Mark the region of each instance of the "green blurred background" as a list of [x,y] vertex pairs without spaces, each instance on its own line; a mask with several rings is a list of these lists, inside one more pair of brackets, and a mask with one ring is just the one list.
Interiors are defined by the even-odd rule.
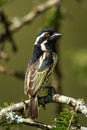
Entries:
[[[60,30],[62,37],[60,41],[60,47],[59,45],[60,53],[60,67],[62,75],[62,90],[63,90],[62,94],[76,98],[83,98],[87,104],[87,0],[85,0],[78,2],[75,0],[63,0],[61,3],[62,8],[62,12],[64,17],[61,21],[61,25]],[[11,59],[7,62],[0,60],[0,64],[12,69],[17,70],[21,70],[25,72],[27,65],[28,61],[30,58],[32,54],[33,46],[36,35],[44,24],[45,17],[46,13],[42,13],[41,15],[37,16],[37,17],[31,24],[27,24],[13,35],[17,46],[18,48],[18,52],[13,54],[10,43],[8,41],[5,47],[5,51],[9,54],[10,58]],[[0,76],[0,106],[2,106],[3,102],[9,102],[7,103],[14,102],[19,102],[27,98],[28,97],[24,95],[23,89],[23,80],[21,80],[11,76],[5,75],[1,73]],[[13,17],[21,17],[25,15],[40,3],[44,2],[44,0],[31,0],[33,1],[25,0],[12,0],[3,6],[3,8],[10,21]],[[44,111],[42,107],[39,114],[39,121],[47,122],[51,122],[56,116],[55,110],[55,106],[54,104],[50,104],[46,106],[46,111]],[[80,121],[83,125],[87,126],[87,120],[85,120],[85,117],[81,116]],[[25,127],[22,127],[22,129],[25,129]],[[26,128],[29,129],[27,126]],[[29,128],[32,129],[34,128]]]

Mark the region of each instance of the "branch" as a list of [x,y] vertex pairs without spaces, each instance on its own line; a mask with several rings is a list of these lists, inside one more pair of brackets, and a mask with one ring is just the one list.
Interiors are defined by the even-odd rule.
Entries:
[[[16,113],[11,111],[11,112],[9,112],[5,114],[2,119],[4,120],[1,122],[2,125],[4,123],[4,126],[8,124],[8,125],[11,125],[11,124],[24,124],[24,125],[32,126],[37,128],[40,128],[45,130],[49,130],[53,128],[53,129],[56,129],[58,126],[57,125],[49,125],[49,124],[44,124],[45,123],[37,122],[37,121],[32,120],[32,119],[28,118],[25,119],[25,118],[22,118],[23,117],[16,114]],[[83,126],[72,126],[70,127],[70,130],[87,130],[87,127],[83,127]],[[6,120],[8,121],[7,124],[6,124]],[[4,123],[5,120],[5,123]]]
[[50,125],[39,122],[37,122],[29,118],[25,119],[23,118],[19,121],[22,121],[19,123],[23,124],[35,127],[47,130],[50,130],[53,126],[54,125]]
[[3,73],[11,76],[15,76],[17,78],[24,79],[24,73],[22,72],[20,72],[12,70],[0,65],[0,73]]
[[71,97],[64,96],[59,94],[55,94],[53,97],[53,101],[57,103],[62,103],[67,104],[75,108],[75,110],[83,114],[87,117],[87,107],[84,102],[84,101],[79,99],[75,99]]
[[[83,101],[79,99],[75,99],[71,97],[64,96],[59,94],[54,94],[53,96],[53,92],[51,95],[50,93],[46,96],[38,97],[38,104],[43,106],[43,104],[52,103],[56,102],[54,103],[60,103],[67,104],[73,107],[74,107],[75,110],[83,114],[87,117],[87,107]],[[0,112],[0,119],[3,115],[4,114],[10,111],[19,111],[24,109],[25,107],[25,103],[29,108],[29,104],[30,100],[31,99],[27,100],[26,101],[15,104],[2,109]]]
[[[29,118],[25,119],[26,118],[21,118],[23,117],[18,115],[14,112],[18,111],[16,112],[20,111],[19,112],[23,110],[24,110],[25,106],[25,105],[29,107],[28,108],[29,110],[30,103],[30,99],[23,102],[20,102],[9,106],[0,110],[0,119],[3,119],[4,117],[8,120],[10,120],[10,124],[14,123],[23,124],[36,127],[48,130],[52,128],[52,127],[56,127],[56,125],[49,125],[34,121]],[[51,86],[48,90],[48,95],[40,97],[38,97],[38,104],[44,106],[44,104],[51,103],[62,103],[67,104],[73,107],[74,107],[74,109],[78,112],[82,113],[83,114],[87,117],[87,107],[82,100],[75,99],[71,97],[64,96],[59,94],[55,94],[55,92],[53,88]],[[85,130],[87,128],[83,127],[80,126],[80,128],[81,130]],[[73,126],[69,129],[73,130],[74,127]],[[79,128],[76,129],[79,130]]]
[[0,51],[0,59],[2,59],[8,61],[9,59],[9,57],[7,53],[3,51]]
[[[6,116],[3,116],[4,121],[3,121],[4,123],[5,119],[9,121],[7,122],[9,125],[17,123],[15,124],[22,124],[35,127],[38,128],[44,129],[45,130],[49,130],[53,128],[54,129],[55,129],[59,126],[55,125],[50,125],[35,121],[29,118],[24,119],[26,118],[21,118],[23,117],[18,115],[14,112],[9,112],[4,115]],[[71,125],[70,130],[87,130],[87,127],[79,126],[72,126]],[[1,124],[3,124],[2,121]],[[4,125],[5,127],[5,124]]]
[[0,42],[1,44],[0,51],[4,51],[3,50],[5,46],[5,42],[3,41],[7,40],[11,43],[13,51],[16,52],[17,51],[17,47],[13,38],[12,34],[10,30],[10,22],[9,22],[7,17],[2,9],[0,9],[0,22],[2,25],[4,29],[4,33],[3,31],[0,35]]
[[[45,130],[49,130],[53,128],[55,130],[57,130],[55,129],[59,126],[54,125],[50,125],[39,122],[34,121],[29,118],[25,119],[23,118],[19,121],[21,121],[20,124],[23,124],[35,127],[40,128]],[[72,126],[71,125],[70,130],[87,130],[87,127],[80,126],[78,127]]]
[[11,32],[15,32],[16,31],[22,27],[26,24],[28,23],[28,24],[32,22],[37,16],[38,15],[50,8],[59,4],[60,2],[60,0],[49,0],[44,3],[39,5],[26,15],[23,17],[19,19],[14,20],[13,24],[10,26],[10,30]]
[[80,127],[71,126],[70,130],[87,130],[87,127],[79,126]]
[[20,111],[24,109],[25,108],[25,104],[28,105],[30,101],[31,100],[25,100],[27,101],[17,103],[9,106],[0,110],[0,118],[1,120],[2,116],[8,112],[13,111]]
[[[1,18],[0,20],[4,26],[5,32],[1,34],[0,35],[0,42],[3,43],[2,46],[4,46],[4,43],[7,39],[9,40],[12,45],[12,47],[13,51],[17,51],[17,45],[16,47],[15,42],[12,36],[12,33],[17,31],[18,30],[26,24],[28,24],[32,22],[38,15],[50,8],[59,4],[60,2],[60,0],[49,0],[44,3],[39,5],[26,15],[24,17],[20,18],[16,18],[12,20],[12,24],[11,25],[4,13],[0,8],[0,12]],[[4,59],[6,58],[3,58],[2,54],[0,57],[0,58]]]
[[35,127],[40,128],[47,130],[51,129],[53,126],[54,125],[50,125],[39,122],[37,122],[29,118],[26,118],[26,119],[21,116],[17,115],[17,113],[11,111],[11,112],[6,113],[3,117],[2,120],[2,122],[0,122],[0,125],[4,124],[4,126],[14,124],[22,124]]

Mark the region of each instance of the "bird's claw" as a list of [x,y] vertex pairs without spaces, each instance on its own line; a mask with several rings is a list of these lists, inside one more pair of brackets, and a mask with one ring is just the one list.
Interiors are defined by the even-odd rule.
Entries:
[[56,95],[56,92],[53,86],[49,86],[45,87],[48,89],[48,95],[53,96],[55,93]]
[[40,106],[41,104],[45,111],[46,108],[46,104],[49,102],[52,102],[52,98],[55,93],[56,95],[56,92],[53,86],[47,86],[46,89],[48,89],[48,94],[42,97],[41,98],[38,94],[38,103]]

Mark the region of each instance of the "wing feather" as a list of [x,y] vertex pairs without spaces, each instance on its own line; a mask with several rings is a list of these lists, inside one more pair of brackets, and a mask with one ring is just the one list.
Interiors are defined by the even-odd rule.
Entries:
[[51,54],[48,52],[44,52],[42,56],[37,60],[39,61],[37,61],[33,64],[32,65],[28,65],[28,67],[25,75],[24,90],[25,94],[32,96],[36,94],[36,92],[42,87],[42,83],[43,84],[46,77],[49,71],[50,67],[51,65],[52,67],[53,61],[52,54]]

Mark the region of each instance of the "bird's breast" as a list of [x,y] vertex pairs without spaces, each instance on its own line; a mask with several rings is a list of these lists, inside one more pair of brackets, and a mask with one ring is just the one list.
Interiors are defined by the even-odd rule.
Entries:
[[57,63],[58,55],[57,57],[56,53],[54,53],[52,54],[53,62],[49,67],[48,72],[42,85],[43,86],[45,87],[48,86],[51,79],[51,76],[54,70]]

